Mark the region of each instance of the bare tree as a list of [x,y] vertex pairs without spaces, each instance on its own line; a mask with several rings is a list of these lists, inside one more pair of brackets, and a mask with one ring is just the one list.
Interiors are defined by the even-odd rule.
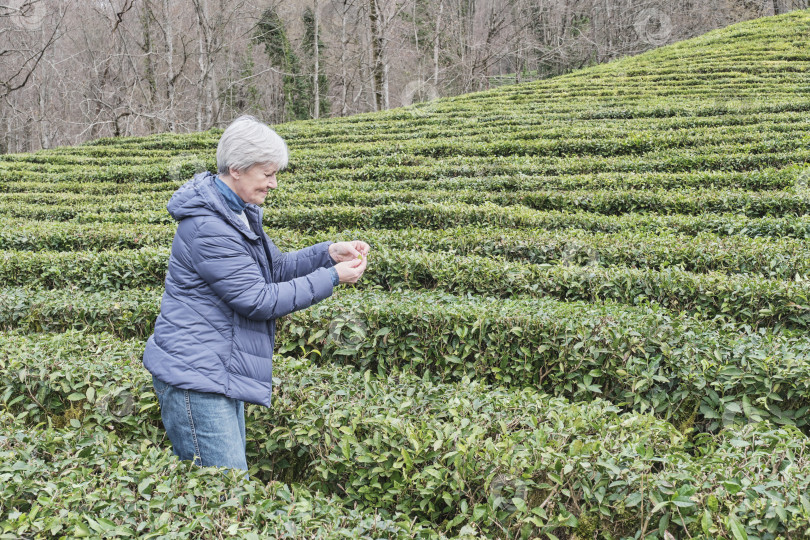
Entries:
[[439,63],[440,41],[440,37],[442,29],[442,15],[444,7],[444,0],[439,0],[438,10],[435,19],[435,26],[433,42],[433,83],[437,88],[439,84]]
[[180,70],[175,71],[174,62],[174,33],[172,7],[172,0],[163,0],[163,11],[165,15],[164,21],[162,25],[165,45],[165,55],[167,67],[166,80],[166,94],[169,131],[173,132],[176,131],[176,122],[174,118],[175,92],[175,87],[177,80],[188,57],[184,54],[183,63]]
[[347,28],[348,24],[349,0],[342,0],[340,3],[340,16],[341,20],[340,29],[340,57],[339,61],[340,69],[340,80],[341,94],[340,105],[341,115],[346,115],[348,112],[348,95],[349,87],[347,62],[348,64],[348,49],[349,41]]
[[319,26],[325,42],[335,44],[328,49],[329,57],[323,58],[326,73],[332,83],[335,106],[331,110],[338,111],[341,116],[374,108],[373,99],[365,100],[367,94],[370,98],[374,92],[365,92],[369,77],[365,74],[370,73],[369,61],[368,22],[365,10],[367,0],[329,0]]
[[244,47],[245,34],[237,32],[237,28],[248,20],[247,0],[218,0],[213,13],[210,4],[213,0],[191,0],[198,25],[198,78],[196,82],[198,86],[198,105],[196,115],[196,130],[201,130],[210,128],[217,123],[220,111],[219,102],[220,96],[219,89],[220,85],[218,63],[226,61],[234,46],[239,42]]
[[314,98],[314,105],[313,118],[318,119],[320,115],[320,76],[321,74],[319,61],[320,59],[319,42],[320,38],[319,26],[320,22],[320,8],[318,0],[314,0],[314,38],[313,42],[314,56],[313,90]]
[[[412,101],[408,89],[412,82],[444,95],[486,88],[492,84],[552,76],[594,63],[634,54],[738,21],[809,7],[807,0],[683,0],[391,0],[270,0],[287,30],[285,50],[297,55],[295,69],[286,70],[266,54],[253,54],[257,24],[267,4],[243,0],[91,0],[0,0],[0,152],[16,152],[82,142],[94,137],[144,134],[160,131],[183,132],[224,125],[246,109],[272,122],[285,122],[284,92],[290,89],[306,99],[296,116],[323,117],[325,99],[332,114],[344,115],[385,109]],[[314,27],[301,16],[309,9],[314,17]]]
[[[57,40],[62,30],[62,25],[65,13],[70,6],[69,2],[61,6],[50,6],[43,0],[27,0],[13,4],[0,0],[0,57],[2,68],[0,72],[0,98],[4,98],[26,86],[37,69],[45,54]],[[47,16],[49,24],[47,32],[42,24]]]
[[207,0],[192,0],[198,24],[198,59],[199,73],[196,121],[196,131],[203,130],[203,126],[210,126],[213,119],[214,96],[216,84],[213,71],[216,52],[219,45],[216,29],[209,21],[209,16],[207,6]]
[[403,0],[368,0],[368,13],[370,40],[372,81],[375,98],[375,110],[382,110],[390,108],[390,76],[391,60],[390,47],[398,30],[397,25],[399,15],[408,8],[408,2]]

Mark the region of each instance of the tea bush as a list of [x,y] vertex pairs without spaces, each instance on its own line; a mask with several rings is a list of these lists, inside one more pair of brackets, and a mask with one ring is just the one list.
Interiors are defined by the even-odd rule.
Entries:
[[[673,311],[710,317],[720,317],[739,325],[801,329],[810,327],[810,286],[807,281],[776,280],[748,275],[730,275],[720,272],[695,273],[668,266],[661,269],[590,265],[546,264],[538,265],[516,262],[497,261],[490,257],[475,255],[461,256],[453,249],[443,253],[383,249],[376,252],[365,278],[366,286],[376,286],[390,290],[402,288],[421,289],[439,289],[459,294],[471,293],[505,298],[516,294],[540,297],[553,297],[563,300],[612,301],[641,306],[654,303]],[[0,262],[0,276],[6,284],[48,288],[79,288],[89,292],[102,292],[126,288],[157,288],[164,284],[169,248],[143,248],[138,250],[34,253],[6,251]],[[562,255],[570,260],[583,259],[587,263],[592,253],[567,243]],[[0,293],[0,311],[7,301]]]
[[[518,536],[569,535],[589,527],[623,537],[648,529],[729,534],[735,526],[751,533],[795,533],[808,525],[807,476],[799,472],[805,465],[806,442],[799,433],[760,422],[730,428],[713,437],[701,436],[699,451],[668,424],[643,415],[622,414],[605,400],[571,403],[528,389],[509,391],[466,379],[452,385],[401,371],[374,378],[371,373],[332,367],[317,367],[305,360],[277,357],[273,409],[249,405],[247,427],[252,479],[246,490],[258,489],[257,478],[269,478],[268,488],[281,490],[274,505],[289,502],[289,492],[272,483],[274,477],[285,475],[328,492],[339,492],[340,501],[383,512],[381,527],[401,511],[447,532],[493,534],[506,529]],[[216,479],[203,474],[205,486],[194,482],[198,476],[167,453],[157,431],[144,426],[143,417],[159,422],[148,375],[130,360],[138,354],[143,342],[120,342],[108,336],[70,332],[56,335],[11,336],[3,344],[4,355],[15,347],[21,354],[0,371],[6,385],[15,389],[2,397],[8,411],[28,411],[16,414],[17,435],[21,418],[28,426],[74,402],[83,413],[70,421],[74,431],[48,430],[34,448],[47,448],[48,466],[26,457],[27,467],[15,461],[9,474],[47,484],[41,473],[66,467],[81,474],[101,466],[108,474],[91,482],[83,501],[94,502],[97,513],[118,512],[119,522],[132,523],[121,515],[147,500],[169,498],[147,520],[161,527],[166,506],[200,504],[198,498],[177,497],[188,481],[196,496],[223,493],[239,499],[236,509],[251,503],[228,487],[211,490]],[[68,443],[75,436],[81,450],[64,458],[48,444]],[[110,388],[129,395],[129,402],[111,404],[104,399]],[[96,491],[118,493],[128,503],[112,505]],[[87,527],[113,527],[109,522],[83,516]],[[33,503],[17,494],[8,505]],[[341,514],[312,517],[340,521]],[[319,512],[319,506],[299,505],[309,512]],[[24,439],[24,452],[31,452],[31,439]],[[63,356],[56,365],[53,353]],[[77,457],[87,466],[76,467]],[[637,496],[642,483],[645,496]]]
[[144,441],[140,444],[128,442],[103,429],[41,429],[21,428],[6,414],[0,413],[0,477],[3,481],[0,502],[0,534],[4,537],[72,537],[204,538],[222,534],[243,538],[257,538],[292,536],[312,538],[408,538],[433,536],[429,531],[380,517],[371,512],[354,510],[333,496],[328,498],[299,486],[291,487],[281,483],[240,482],[234,475],[224,475],[215,468],[200,468],[179,460],[167,450]]
[[[539,386],[550,393],[580,399],[607,398],[624,407],[651,412],[680,424],[692,414],[691,428],[714,430],[733,420],[766,419],[805,427],[808,397],[806,376],[808,353],[805,338],[752,333],[740,335],[737,329],[707,329],[705,321],[672,317],[660,309],[627,308],[616,305],[599,306],[529,298],[501,301],[436,294],[393,294],[373,293],[341,294],[307,311],[298,312],[280,322],[277,342],[280,352],[323,356],[384,374],[390,366],[420,373],[427,370],[442,378],[478,377],[518,387]],[[28,331],[61,331],[77,329],[143,338],[149,335],[159,310],[159,292],[125,291],[116,293],[36,292],[8,288],[0,297],[6,308],[0,310],[0,326]]]

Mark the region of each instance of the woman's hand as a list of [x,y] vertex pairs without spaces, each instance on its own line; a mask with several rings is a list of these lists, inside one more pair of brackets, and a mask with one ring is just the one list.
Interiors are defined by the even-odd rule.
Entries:
[[334,243],[329,246],[329,254],[336,263],[340,263],[355,260],[360,254],[364,259],[368,255],[370,248],[366,242],[355,240],[356,241],[344,242],[338,242]]
[[362,258],[355,258],[345,262],[341,262],[335,265],[334,267],[338,273],[340,283],[356,283],[363,274],[367,265],[367,258],[363,255]]

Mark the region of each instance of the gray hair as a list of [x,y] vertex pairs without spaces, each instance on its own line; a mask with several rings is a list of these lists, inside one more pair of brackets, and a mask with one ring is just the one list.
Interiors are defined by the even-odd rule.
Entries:
[[216,154],[218,172],[223,175],[230,175],[230,167],[238,171],[244,171],[256,164],[263,164],[268,163],[278,166],[279,171],[288,165],[288,151],[285,141],[271,128],[253,116],[243,115],[236,119],[226,128],[219,141]]

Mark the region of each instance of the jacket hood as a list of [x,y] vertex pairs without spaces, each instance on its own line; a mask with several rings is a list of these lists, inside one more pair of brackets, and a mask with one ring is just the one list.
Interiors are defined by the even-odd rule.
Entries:
[[[197,174],[190,180],[180,187],[172,196],[167,205],[167,210],[174,219],[178,221],[189,217],[208,216],[215,216],[224,220],[236,228],[252,241],[259,237],[246,227],[243,221],[232,211],[228,208],[223,196],[216,187],[214,180],[217,177],[208,170]],[[244,211],[251,222],[254,218],[255,213],[261,221],[261,211],[256,205],[248,204]]]

